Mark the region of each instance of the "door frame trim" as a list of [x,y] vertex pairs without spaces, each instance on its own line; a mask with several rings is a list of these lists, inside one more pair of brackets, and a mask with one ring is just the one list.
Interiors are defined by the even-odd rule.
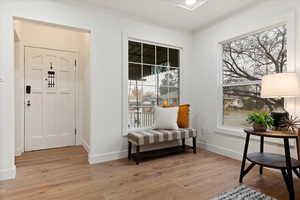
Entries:
[[81,139],[78,125],[79,123],[79,69],[80,65],[79,60],[79,50],[77,49],[58,49],[50,47],[32,44],[30,43],[20,42],[20,56],[18,57],[22,58],[22,62],[20,62],[20,74],[22,74],[22,84],[23,88],[22,93],[18,96],[23,99],[22,100],[23,104],[21,113],[22,117],[21,121],[22,125],[22,133],[20,138],[21,144],[21,148],[17,149],[16,155],[20,155],[25,152],[26,128],[26,121],[25,114],[26,102],[25,89],[26,85],[25,74],[25,66],[26,68],[25,59],[26,61],[25,54],[25,49],[28,48],[34,48],[48,50],[52,50],[56,51],[74,53],[75,55],[76,61],[77,61],[75,69],[75,91],[74,89],[75,95],[74,94],[75,102],[75,129],[77,130],[77,134],[75,136],[75,145],[81,145]]

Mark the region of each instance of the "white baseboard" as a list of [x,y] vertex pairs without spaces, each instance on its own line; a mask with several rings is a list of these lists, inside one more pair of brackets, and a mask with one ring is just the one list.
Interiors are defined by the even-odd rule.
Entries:
[[128,157],[127,156],[128,152],[129,151],[125,150],[124,151],[108,153],[95,155],[90,155],[89,153],[89,157],[88,159],[90,164],[94,164],[101,163],[109,161],[116,160],[124,158]]
[[90,151],[90,147],[88,143],[82,138],[81,139],[81,143],[85,150],[89,153]]
[[[242,154],[237,152],[232,151],[232,150],[221,147],[214,145],[208,144],[202,141],[196,143],[205,149],[205,150],[216,153],[217,154],[227,157],[237,160],[242,161]],[[277,169],[268,168],[268,170],[270,170],[274,172],[279,173]],[[297,180],[297,177],[294,173],[293,175],[295,179],[296,178]],[[247,162],[248,164],[248,161]]]
[[24,152],[21,148],[17,148],[15,152],[15,156],[21,156]]
[[230,149],[225,148],[218,146],[206,143],[202,141],[199,141],[198,144],[206,150],[212,152],[228,157],[236,160],[240,160],[240,162],[242,158],[242,154],[241,152],[237,152],[233,151]]
[[16,166],[14,165],[13,167],[8,169],[4,169],[0,170],[0,181],[6,180],[13,179],[16,177]]
[[[235,152],[230,149],[228,149],[214,145],[210,144],[208,144],[202,141],[198,141],[198,144],[202,147],[208,151],[216,153],[236,160],[241,160],[242,158],[242,153],[238,152]],[[127,156],[128,151],[126,150],[122,150],[124,151],[108,153],[95,155],[89,155],[89,163],[92,164],[102,163],[104,162],[126,158]]]

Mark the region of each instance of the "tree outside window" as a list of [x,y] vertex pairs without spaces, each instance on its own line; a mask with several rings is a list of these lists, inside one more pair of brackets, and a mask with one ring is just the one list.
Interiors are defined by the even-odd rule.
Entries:
[[287,72],[287,29],[285,25],[282,25],[271,29],[248,35],[244,37],[226,42],[222,44],[223,56],[223,125],[228,126],[232,126],[243,127],[248,126],[246,122],[246,118],[249,113],[256,111],[271,111],[278,107],[284,108],[284,100],[280,99],[264,99],[260,97],[261,85],[261,80],[264,75],[275,73]]

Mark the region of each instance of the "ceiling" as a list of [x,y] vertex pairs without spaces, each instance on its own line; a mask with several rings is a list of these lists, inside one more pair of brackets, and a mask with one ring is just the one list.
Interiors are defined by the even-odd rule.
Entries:
[[[176,3],[180,2],[184,2],[184,0],[88,0],[90,2],[98,5],[102,7],[110,9],[137,19],[142,20],[160,25],[182,30],[190,31],[194,31],[203,28],[220,20],[226,17],[236,13],[264,0],[210,0],[206,3],[200,7],[192,11],[187,10],[181,7],[176,6]],[[87,2],[87,0],[83,1]]]

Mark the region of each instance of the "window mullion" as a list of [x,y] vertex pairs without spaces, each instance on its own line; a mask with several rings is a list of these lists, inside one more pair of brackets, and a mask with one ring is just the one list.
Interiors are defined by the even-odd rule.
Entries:
[[156,83],[155,87],[156,97],[156,105],[158,105],[158,101],[159,99],[158,94],[158,90],[159,84],[158,80],[157,65],[157,47],[155,44],[155,60],[154,67],[155,73]]
[[252,82],[237,83],[226,84],[222,84],[222,87],[226,87],[239,86],[255,85],[260,85],[261,83],[261,81],[250,81]]

